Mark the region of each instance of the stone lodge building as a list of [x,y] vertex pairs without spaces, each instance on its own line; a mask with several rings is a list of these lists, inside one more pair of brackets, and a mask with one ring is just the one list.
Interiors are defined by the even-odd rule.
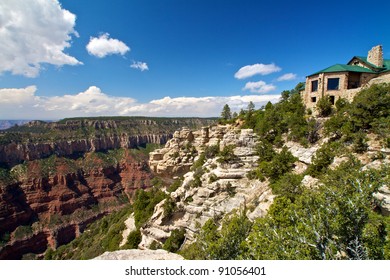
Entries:
[[320,98],[324,96],[329,96],[332,104],[333,104],[341,97],[351,101],[357,92],[358,92],[364,87],[376,83],[390,82],[390,59],[383,59],[383,53],[382,46],[379,45],[372,48],[368,53],[368,57],[355,56],[346,64],[336,64],[327,68],[310,75],[306,79],[305,90],[301,92],[302,99],[307,108],[315,109],[317,103]]

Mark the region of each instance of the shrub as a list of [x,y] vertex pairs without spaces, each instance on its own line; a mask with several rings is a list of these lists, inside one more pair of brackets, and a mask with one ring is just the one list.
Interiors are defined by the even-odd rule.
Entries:
[[135,229],[137,230],[132,231],[128,236],[126,244],[125,244],[123,249],[137,249],[140,242],[141,242],[142,238],[142,237],[141,233],[139,229]]
[[168,251],[170,252],[174,252],[174,253],[178,251],[183,243],[185,239],[185,229],[176,229],[172,231],[170,236],[165,242],[163,246],[163,249]]
[[202,167],[205,162],[206,158],[204,153],[201,153],[199,156],[199,157],[194,163],[191,168],[192,171],[196,170]]
[[332,105],[330,101],[330,97],[328,96],[324,96],[318,100],[316,107],[318,111],[320,117],[327,117],[331,115],[332,111]]
[[232,162],[233,161],[237,159],[237,157],[234,153],[234,150],[235,146],[233,145],[228,145],[223,148],[223,149],[219,154],[218,162],[223,164]]
[[176,179],[167,189],[168,192],[170,193],[174,192],[180,187],[182,183],[182,179]]
[[160,190],[155,188],[153,188],[147,192],[143,190],[137,190],[135,198],[133,205],[134,209],[134,214],[135,224],[137,228],[141,226],[152,216],[154,209],[155,205],[156,205],[161,201],[166,198],[166,194]]
[[275,155],[276,154],[272,146],[269,142],[265,141],[261,141],[256,147],[256,152],[258,156],[259,156],[261,161],[271,161],[272,159]]
[[149,247],[150,250],[157,250],[162,248],[162,245],[158,242],[155,240],[154,239]]
[[151,181],[152,182],[150,182],[152,186],[157,187],[161,187],[163,185],[163,181],[162,179],[158,177],[154,177]]
[[312,164],[308,167],[307,172],[310,176],[316,177],[321,174],[325,172],[330,164],[332,163],[335,155],[334,151],[331,146],[332,145],[326,144],[319,149],[317,151],[313,159],[312,160]]
[[226,190],[229,196],[232,197],[236,194],[235,187],[232,187],[234,186],[230,183],[232,182],[228,182],[226,186]]
[[264,162],[260,163],[259,169],[261,173],[265,176],[270,178],[271,182],[274,182],[280,178],[284,174],[290,172],[294,165],[294,163],[297,159],[288,151],[287,147],[283,147],[280,153],[277,153],[270,162]]
[[353,151],[357,153],[363,153],[368,150],[367,138],[364,133],[360,132],[359,132],[354,135],[353,147]]
[[213,173],[211,173],[209,177],[209,182],[210,184],[216,182],[218,180],[218,176]]
[[276,194],[284,196],[288,198],[292,201],[299,195],[302,194],[303,190],[303,186],[301,184],[303,177],[302,175],[288,173],[284,175],[278,180],[278,181],[270,185],[274,194]]
[[173,198],[170,197],[166,198],[164,203],[163,205],[164,217],[169,219],[170,218],[171,218],[176,209],[176,203],[171,199]]
[[211,159],[217,156],[220,151],[220,147],[218,143],[217,145],[207,146],[205,149],[204,154],[207,159]]
[[14,235],[15,239],[21,239],[33,234],[33,231],[31,225],[24,225],[26,226],[21,226],[17,227],[15,231],[14,230]]
[[318,141],[320,137],[319,135],[320,125],[314,118],[310,118],[308,121],[308,127],[307,136],[307,140],[312,144]]

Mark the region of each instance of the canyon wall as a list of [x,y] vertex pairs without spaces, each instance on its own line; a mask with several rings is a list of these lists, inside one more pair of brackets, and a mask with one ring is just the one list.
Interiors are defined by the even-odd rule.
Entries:
[[[0,259],[20,258],[24,253],[43,253],[48,246],[55,248],[72,240],[82,232],[86,225],[105,214],[121,207],[129,202],[136,189],[150,187],[151,174],[148,167],[147,161],[134,158],[128,149],[126,150],[122,158],[118,163],[111,165],[102,164],[97,157],[87,161],[91,167],[88,167],[85,159],[77,164],[82,167],[77,169],[70,169],[69,165],[77,163],[69,160],[65,164],[63,159],[59,158],[54,161],[55,170],[47,176],[43,176],[42,161],[32,161],[26,164],[23,174],[19,174],[18,180],[10,184],[0,183],[0,237],[6,233],[10,234],[10,239],[0,250]],[[93,153],[84,157],[93,157]]]
[[97,151],[103,151],[121,148],[134,148],[151,143],[156,144],[165,144],[172,136],[172,134],[164,134],[132,135],[122,134],[124,135],[119,135],[103,136],[98,138],[66,140],[53,142],[39,143],[10,143],[6,145],[0,145],[0,164],[4,164],[8,166],[13,166],[22,162],[44,158],[54,154],[60,156],[70,156],[76,154]]

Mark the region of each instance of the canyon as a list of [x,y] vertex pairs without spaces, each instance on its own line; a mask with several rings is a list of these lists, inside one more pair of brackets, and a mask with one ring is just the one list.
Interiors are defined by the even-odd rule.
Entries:
[[0,216],[0,259],[19,259],[30,254],[41,255],[49,247],[54,249],[69,242],[81,234],[90,223],[128,204],[137,189],[146,189],[150,187],[152,175],[147,161],[147,149],[150,144],[162,145],[171,138],[174,131],[183,125],[195,127],[210,123],[210,119],[171,119],[123,118],[115,120],[69,120],[62,122],[47,123],[38,121],[30,122],[23,126],[15,127],[1,133],[0,138]]

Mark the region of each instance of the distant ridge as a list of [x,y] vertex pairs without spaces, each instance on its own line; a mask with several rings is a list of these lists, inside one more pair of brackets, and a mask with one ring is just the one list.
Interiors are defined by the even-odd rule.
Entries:
[[31,121],[32,120],[0,120],[0,130],[4,130],[12,127],[16,125],[22,125],[27,123]]

